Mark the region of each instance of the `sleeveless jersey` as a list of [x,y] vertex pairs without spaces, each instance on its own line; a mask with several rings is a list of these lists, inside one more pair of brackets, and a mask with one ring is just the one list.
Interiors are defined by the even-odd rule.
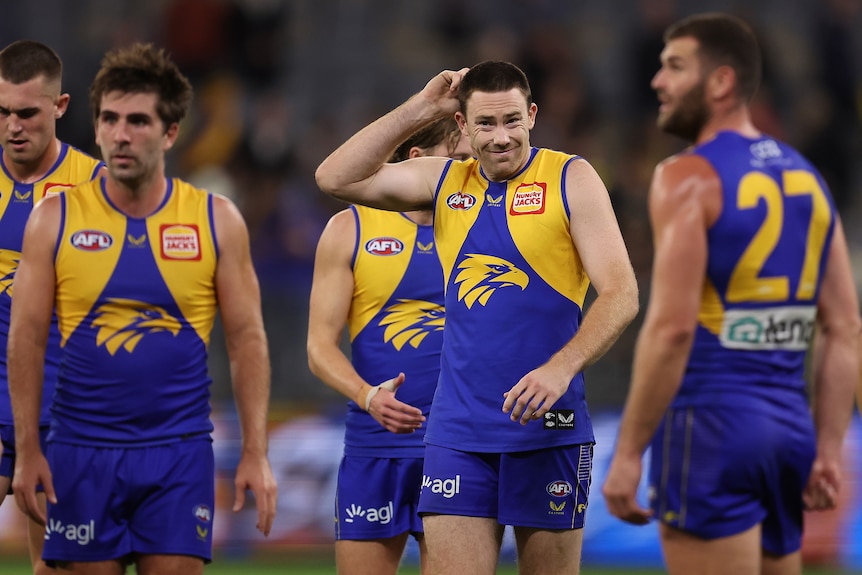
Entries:
[[435,194],[435,231],[446,287],[446,325],[438,386],[425,442],[464,451],[487,452],[514,452],[595,441],[585,399],[583,375],[579,373],[543,421],[531,421],[524,427],[502,412],[503,394],[529,372],[543,364],[575,335],[581,321],[583,303],[589,283],[569,231],[569,212],[564,181],[567,170],[576,157],[549,150],[533,148],[527,165],[507,182],[490,182],[475,159],[447,164]]
[[101,181],[88,183],[61,197],[63,218],[56,251],[56,305],[62,348],[60,373],[53,407],[49,441],[96,446],[133,446],[162,444],[211,431],[207,348],[217,306],[214,280],[218,254],[213,224],[212,195],[176,179],[168,181],[166,197],[158,209],[146,218],[128,217],[112,204]]
[[821,176],[796,150],[769,137],[747,138],[735,132],[722,132],[714,139],[691,150],[710,162],[721,181],[723,205],[721,214],[708,231],[708,261],[695,339],[684,380],[674,405],[721,404],[767,409],[771,406],[804,398],[804,359],[814,331],[816,304],[836,220],[834,203]]
[[[354,291],[348,321],[353,366],[370,385],[376,385],[403,372],[406,380],[397,391],[397,399],[420,409],[427,419],[440,369],[440,352],[443,339],[444,316],[443,279],[431,226],[419,226],[402,214],[351,205],[356,222],[357,233],[353,259]],[[422,457],[424,453],[424,429],[408,434],[394,434],[385,429],[370,415],[350,401],[346,421],[345,454],[384,457]]]
[[[15,180],[0,156],[0,247],[0,425],[12,425],[13,421],[8,386],[7,361],[7,348],[14,277],[20,260],[25,225],[35,204],[48,194],[58,193],[94,178],[102,165],[99,161],[65,143],[61,143],[60,153],[56,162],[44,177],[35,183],[23,184]],[[54,318],[51,326],[45,358],[44,382],[40,423],[46,426],[49,416],[48,409],[56,386],[59,350],[59,332]]]

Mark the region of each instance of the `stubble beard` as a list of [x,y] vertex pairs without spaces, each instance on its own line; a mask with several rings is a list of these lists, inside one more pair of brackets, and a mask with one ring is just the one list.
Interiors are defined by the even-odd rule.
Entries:
[[664,132],[684,139],[689,142],[696,142],[701,131],[709,119],[709,112],[704,102],[705,93],[703,84],[701,82],[683,95],[675,109],[662,119],[660,115],[657,123],[659,128]]

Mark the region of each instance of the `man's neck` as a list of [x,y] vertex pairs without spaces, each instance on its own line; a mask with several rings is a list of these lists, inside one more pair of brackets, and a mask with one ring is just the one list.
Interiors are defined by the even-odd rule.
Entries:
[[129,217],[138,218],[144,218],[154,213],[164,200],[167,190],[167,181],[162,172],[158,176],[137,185],[130,185],[113,179],[110,175],[106,176],[105,188],[108,196],[115,206]]
[[45,177],[56,162],[59,157],[62,143],[55,137],[41,156],[32,162],[24,164],[11,161],[5,150],[3,152],[3,163],[12,177],[17,181],[24,184],[30,184],[38,181]]

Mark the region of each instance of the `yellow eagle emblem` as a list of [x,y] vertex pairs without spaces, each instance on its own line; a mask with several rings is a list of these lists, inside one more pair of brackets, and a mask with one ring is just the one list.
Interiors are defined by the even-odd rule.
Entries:
[[455,279],[455,284],[460,284],[458,292],[458,301],[464,301],[469,310],[478,301],[482,306],[486,305],[490,297],[497,289],[506,287],[517,286],[524,290],[529,282],[529,276],[506,260],[494,256],[478,254],[466,254],[467,256],[458,266],[459,272]]
[[96,316],[91,325],[99,329],[96,338],[96,342],[98,346],[104,345],[112,357],[121,346],[131,354],[143,336],[158,332],[165,331],[177,336],[181,328],[180,322],[169,314],[165,309],[136,300],[121,298],[109,298],[107,303],[99,307],[96,311]]
[[385,309],[386,314],[377,325],[386,327],[384,334],[384,341],[391,342],[396,349],[400,351],[405,344],[409,343],[413,348],[417,348],[430,332],[443,330],[445,319],[444,306],[436,303],[420,300],[400,299],[396,303]]
[[17,270],[21,255],[19,252],[12,250],[0,250],[0,277],[0,294],[5,294],[12,298],[13,284],[15,275]]

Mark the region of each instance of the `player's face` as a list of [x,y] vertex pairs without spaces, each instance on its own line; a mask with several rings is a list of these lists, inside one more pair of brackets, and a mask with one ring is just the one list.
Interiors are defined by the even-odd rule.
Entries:
[[705,80],[697,50],[698,46],[696,39],[686,37],[671,40],[666,44],[661,56],[661,67],[654,77],[651,84],[656,91],[660,104],[657,123],[659,128],[666,132],[683,138],[689,141],[695,141],[709,118],[709,111],[705,97]]
[[530,152],[529,132],[534,126],[537,108],[535,104],[527,105],[526,97],[519,89],[515,88],[505,92],[473,92],[469,97],[466,104],[466,116],[459,112],[455,114],[459,125],[468,138],[474,154],[478,159],[486,176],[493,181],[503,181],[515,175],[527,162]]
[[112,178],[132,188],[137,188],[142,184],[162,175],[164,168],[164,153],[173,145],[179,128],[174,124],[166,129],[156,110],[158,96],[154,93],[126,93],[118,91],[112,91],[102,96],[100,113],[96,121],[96,142],[100,147],[104,161]]
[[27,165],[38,164],[54,140],[56,132],[56,119],[64,113],[68,102],[68,95],[60,95],[57,83],[46,82],[44,75],[20,84],[14,84],[0,77],[0,126],[2,130],[0,141],[6,159],[17,164]]

